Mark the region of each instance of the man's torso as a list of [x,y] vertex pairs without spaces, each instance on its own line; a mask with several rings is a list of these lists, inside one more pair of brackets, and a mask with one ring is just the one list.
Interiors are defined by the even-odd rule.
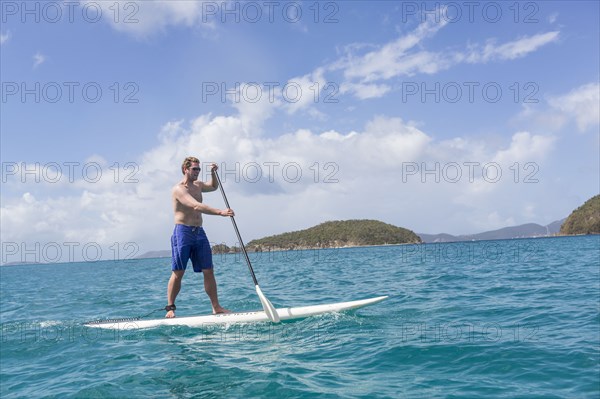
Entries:
[[175,218],[175,224],[181,224],[191,226],[202,226],[202,213],[182,204],[178,199],[176,193],[180,190],[188,192],[196,201],[201,202],[203,201],[202,192],[202,183],[197,181],[188,186],[182,183],[178,183],[174,190],[173,199]]

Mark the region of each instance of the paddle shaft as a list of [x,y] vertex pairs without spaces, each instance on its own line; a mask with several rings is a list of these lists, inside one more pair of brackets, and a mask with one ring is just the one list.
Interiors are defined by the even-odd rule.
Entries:
[[[258,286],[258,283],[250,261],[249,257],[242,239],[234,217],[230,216],[232,223],[238,239],[244,255],[253,280],[255,286]],[[219,176],[216,171],[212,171],[215,175],[226,206],[228,208],[230,208],[224,189]]]

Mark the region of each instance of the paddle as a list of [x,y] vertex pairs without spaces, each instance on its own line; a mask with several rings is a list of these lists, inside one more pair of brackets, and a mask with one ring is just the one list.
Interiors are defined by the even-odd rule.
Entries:
[[[266,314],[271,321],[276,323],[280,321],[279,315],[274,307],[271,303],[265,296],[259,286],[254,272],[247,252],[243,242],[237,225],[233,216],[230,216],[231,220],[247,263],[249,269],[259,298],[262,305]],[[230,208],[227,198],[225,194],[224,189],[218,174],[215,169],[214,172],[227,209]]]

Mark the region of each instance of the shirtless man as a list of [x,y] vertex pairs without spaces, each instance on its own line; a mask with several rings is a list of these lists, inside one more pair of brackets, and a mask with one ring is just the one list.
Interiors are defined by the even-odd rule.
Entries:
[[202,192],[212,192],[218,188],[218,182],[215,175],[217,164],[211,164],[211,180],[207,182],[197,181],[200,172],[199,159],[192,157],[187,157],[183,162],[182,167],[183,178],[172,190],[175,226],[171,239],[172,251],[172,273],[169,281],[167,294],[168,304],[165,308],[167,318],[175,317],[175,300],[181,288],[181,282],[189,259],[192,260],[194,272],[203,272],[205,290],[210,299],[214,314],[230,312],[219,304],[217,292],[217,285],[214,275],[211,248],[202,226],[202,214],[229,216],[234,216],[233,209],[220,210],[202,203]]

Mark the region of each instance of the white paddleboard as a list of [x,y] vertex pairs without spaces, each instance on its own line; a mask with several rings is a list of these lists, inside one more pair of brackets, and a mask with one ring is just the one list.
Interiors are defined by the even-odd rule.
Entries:
[[[84,325],[88,327],[110,329],[127,330],[139,328],[149,328],[161,326],[179,326],[200,327],[212,324],[226,324],[245,323],[266,322],[270,320],[264,311],[254,311],[252,312],[234,313],[187,317],[166,318],[147,320],[114,320],[91,322]],[[281,320],[288,320],[304,318],[325,313],[336,312],[359,308],[385,300],[389,296],[381,296],[379,297],[354,301],[329,304],[277,309],[276,310]]]

